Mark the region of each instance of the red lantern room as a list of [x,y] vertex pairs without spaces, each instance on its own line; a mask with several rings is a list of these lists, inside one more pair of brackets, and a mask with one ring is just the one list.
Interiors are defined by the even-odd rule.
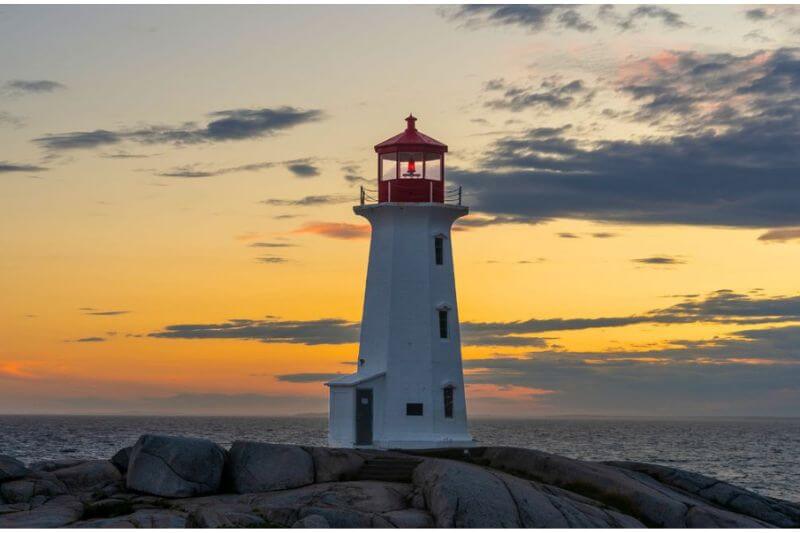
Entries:
[[378,157],[378,202],[432,202],[443,203],[445,199],[444,178],[444,155],[448,149],[446,145],[418,131],[415,125],[416,119],[412,114],[406,118],[407,126],[405,131],[375,146]]

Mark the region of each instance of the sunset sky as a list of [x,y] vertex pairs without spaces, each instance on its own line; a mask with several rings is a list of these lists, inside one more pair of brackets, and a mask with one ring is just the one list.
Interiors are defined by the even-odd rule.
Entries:
[[421,131],[449,145],[447,180],[462,187],[472,215],[458,223],[453,238],[469,411],[472,416],[623,415],[800,415],[800,8],[788,6],[180,6],[1,6],[0,18],[0,413],[292,414],[327,411],[325,379],[354,371],[370,230],[352,211],[361,185],[375,187],[375,144],[400,132],[410,111]]

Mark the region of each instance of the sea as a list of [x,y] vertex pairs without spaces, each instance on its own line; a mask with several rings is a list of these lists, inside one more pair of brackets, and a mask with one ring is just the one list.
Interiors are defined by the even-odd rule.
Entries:
[[[584,460],[629,460],[660,464],[705,474],[769,496],[800,503],[800,418],[689,418],[685,419],[607,418],[569,418],[510,419],[472,419],[469,428],[480,445],[504,445],[530,448]],[[133,444],[142,433],[155,433],[208,438],[226,447],[236,440],[247,440],[308,445],[326,445],[327,420],[323,417],[307,416],[287,417],[155,416],[49,416],[1,415],[0,420],[0,454],[10,455],[26,462],[66,457],[83,458],[109,458],[120,448]]]

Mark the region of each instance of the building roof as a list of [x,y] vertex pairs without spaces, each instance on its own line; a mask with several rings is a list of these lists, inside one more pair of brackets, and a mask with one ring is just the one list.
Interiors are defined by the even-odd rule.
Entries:
[[353,386],[378,377],[382,377],[387,372],[383,371],[375,372],[369,374],[365,373],[356,373],[339,377],[331,380],[325,383],[326,386]]
[[447,152],[447,145],[436,140],[429,136],[422,133],[416,129],[415,123],[417,119],[411,114],[406,118],[407,126],[405,131],[386,140],[374,146],[376,152],[394,151],[395,147],[399,150],[417,150],[432,149],[437,152]]

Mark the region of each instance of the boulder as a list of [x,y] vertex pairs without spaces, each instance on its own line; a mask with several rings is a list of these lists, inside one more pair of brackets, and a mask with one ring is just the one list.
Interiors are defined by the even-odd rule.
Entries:
[[260,516],[251,512],[245,511],[236,507],[227,509],[224,505],[215,507],[198,509],[190,515],[187,521],[187,527],[196,528],[263,528],[268,526],[266,520]]
[[325,528],[329,528],[331,527],[327,520],[323,516],[315,514],[311,514],[301,519],[294,523],[291,527],[294,528],[311,528],[316,529]]
[[143,435],[136,443],[131,453],[127,478],[127,487],[133,490],[166,497],[186,497],[214,493],[219,489],[226,455],[222,448],[210,441],[205,439],[156,435]]
[[5,501],[9,503],[26,503],[31,502],[38,497],[45,499],[56,496],[67,494],[68,490],[65,484],[59,480],[56,476],[49,472],[34,472],[24,478],[6,482],[0,485],[0,494]]
[[133,446],[129,446],[121,449],[113,455],[110,460],[119,471],[123,474],[127,473],[131,453],[133,449]]
[[62,459],[35,461],[29,464],[28,468],[34,471],[43,471],[47,472],[72,466],[91,460],[91,458],[60,458]]
[[231,446],[226,475],[234,491],[241,494],[248,493],[273,491],[294,488],[314,483],[314,464],[311,455],[299,446],[238,441]]
[[0,483],[20,478],[25,476],[30,472],[23,463],[10,456],[4,455],[0,455]]
[[94,460],[80,463],[76,465],[52,471],[52,474],[65,484],[68,489],[73,492],[87,492],[99,490],[109,485],[114,485],[120,482],[122,478],[121,474],[117,469],[110,461],[100,460]]
[[60,495],[49,500],[39,507],[26,511],[0,515],[0,528],[52,528],[65,526],[80,519],[83,512],[83,505],[75,497],[68,495]]
[[133,528],[137,527],[124,516],[119,517],[105,518],[98,518],[79,521],[69,525],[70,528],[99,528],[122,529]]
[[444,528],[520,528],[521,524],[516,506],[511,495],[502,481],[486,469],[472,465],[448,460],[430,459],[425,461],[413,471],[413,484],[421,489],[437,527]]
[[313,459],[315,477],[313,482],[318,483],[344,481],[353,479],[365,462],[365,458],[363,454],[355,450],[348,449],[317,447],[307,448]]
[[[328,523],[330,528],[346,528],[350,529],[355,528],[371,528],[377,526],[373,526],[373,515],[346,508],[318,507],[308,507],[300,510],[300,523],[307,517],[314,516],[321,517]],[[312,527],[310,526],[296,526],[299,527]],[[312,520],[317,521],[317,519]]]
[[800,527],[800,505],[785,501],[760,495],[719,480],[703,475],[665,466],[635,462],[613,461],[604,463],[610,465],[646,474],[659,482],[679,489],[735,512],[757,518],[775,526],[785,528]]
[[134,511],[132,503],[128,500],[116,498],[107,498],[101,500],[85,503],[85,507],[84,518],[109,518],[129,514]]
[[134,512],[124,518],[138,528],[186,528],[186,516],[182,513],[175,511],[159,509],[145,509]]
[[380,515],[387,520],[393,527],[406,529],[411,528],[432,528],[434,525],[433,517],[428,512],[417,509],[404,509],[400,510],[392,511]]

